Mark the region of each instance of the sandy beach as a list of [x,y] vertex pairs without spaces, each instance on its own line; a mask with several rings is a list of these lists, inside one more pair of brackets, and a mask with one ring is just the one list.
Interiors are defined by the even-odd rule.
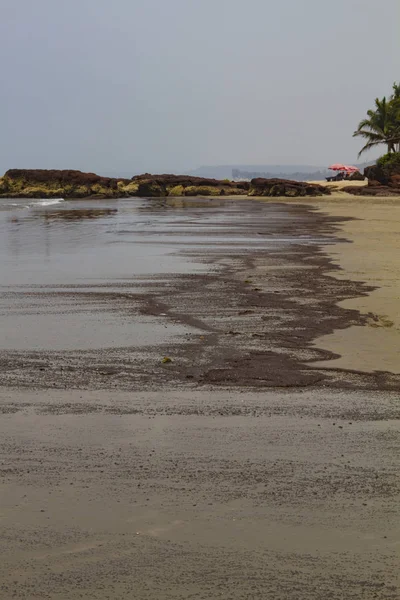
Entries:
[[345,239],[353,242],[350,251],[347,243],[337,245],[327,250],[342,271],[333,273],[334,277],[366,282],[376,289],[364,297],[346,300],[340,304],[345,308],[355,309],[368,316],[366,326],[348,328],[315,340],[316,346],[328,349],[340,355],[338,359],[330,362],[330,366],[356,370],[400,372],[400,312],[399,308],[400,292],[400,206],[397,199],[389,198],[380,198],[372,200],[353,201],[343,200],[325,204],[320,210],[327,211],[330,215],[350,217],[352,219],[341,226]]
[[92,206],[82,203],[6,209],[0,216],[3,261],[0,300],[3,336],[0,351],[0,527],[0,597],[30,600],[134,598],[139,600],[189,598],[316,600],[354,598],[389,600],[398,599],[399,525],[399,322],[396,310],[400,264],[398,245],[399,209],[393,199],[350,199],[341,194],[318,201],[211,200],[207,199],[134,201]]
[[0,173],[0,600],[400,600],[400,137],[399,0],[318,1],[111,0],[5,0],[1,2],[0,39],[2,66]]

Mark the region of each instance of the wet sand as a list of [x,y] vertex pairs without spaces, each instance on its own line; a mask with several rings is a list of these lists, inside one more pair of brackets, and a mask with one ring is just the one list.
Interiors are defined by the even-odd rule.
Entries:
[[[329,205],[228,201],[209,207],[155,205],[157,227],[145,206],[140,206],[141,232],[132,236],[132,221],[122,209],[123,226],[114,226],[134,257],[163,243],[168,263],[159,255],[152,273],[123,273],[128,261],[117,261],[118,278],[100,277],[97,261],[88,264],[97,277],[59,283],[59,254],[52,254],[41,284],[27,280],[21,290],[11,276],[1,295],[3,318],[12,332],[13,310],[33,321],[38,313],[53,313],[73,322],[75,315],[98,314],[101,341],[105,324],[124,322],[129,333],[114,329],[116,342],[106,347],[94,342],[90,348],[64,347],[71,335],[57,335],[57,348],[51,347],[52,333],[42,334],[39,350],[31,345],[38,338],[28,337],[25,350],[5,343],[0,353],[0,552],[0,598],[38,599],[119,598],[151,599],[204,598],[315,600],[354,598],[389,600],[398,599],[399,530],[399,375],[337,365],[334,357],[346,349],[315,344],[348,329],[370,329],[371,314],[358,308],[375,293],[376,281],[356,276],[361,252],[356,245],[370,225],[351,244],[346,240],[357,222],[344,220],[349,213],[333,199]],[[64,233],[62,261],[65,274],[71,230],[63,226],[66,216],[47,211],[45,234]],[[166,337],[134,343],[142,324],[170,327]],[[21,278],[31,274],[15,254]],[[86,227],[88,248],[94,245],[93,229]],[[338,271],[347,255],[353,271]],[[97,227],[110,226],[101,216]]]
[[267,598],[282,599],[397,598],[399,520],[398,515],[398,454],[393,450],[398,441],[398,399],[391,394],[356,392],[265,392],[256,394],[242,391],[225,392],[164,392],[141,394],[94,392],[2,392],[2,406],[8,405],[11,412],[2,416],[1,449],[8,462],[2,464],[1,543],[1,597],[38,599],[111,598]]

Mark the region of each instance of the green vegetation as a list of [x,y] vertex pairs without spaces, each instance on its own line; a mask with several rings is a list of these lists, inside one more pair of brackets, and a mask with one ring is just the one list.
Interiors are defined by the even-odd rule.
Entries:
[[128,197],[134,196],[138,193],[139,185],[139,184],[135,182],[131,182],[127,184],[126,183],[122,181],[118,181],[117,186],[118,191],[121,196],[130,196]]
[[179,197],[183,196],[184,194],[184,186],[182,185],[177,185],[168,189],[168,196]]
[[356,131],[354,132],[353,137],[363,137],[367,142],[359,152],[359,156],[370,149],[382,144],[386,145],[389,153],[400,153],[400,84],[393,84],[393,92],[389,99],[385,97],[375,99],[375,109],[367,111],[367,117],[360,122]]
[[384,170],[392,170],[396,168],[400,168],[400,152],[393,153],[388,153],[384,155],[377,160],[377,166]]
[[188,186],[185,190],[185,196],[217,196],[221,195],[221,189],[217,187],[209,186]]

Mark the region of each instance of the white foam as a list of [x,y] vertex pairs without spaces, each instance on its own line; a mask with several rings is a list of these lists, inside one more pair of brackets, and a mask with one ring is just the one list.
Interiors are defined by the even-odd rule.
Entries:
[[56,199],[43,199],[31,204],[31,206],[50,206],[64,201],[64,199],[63,198],[60,198]]

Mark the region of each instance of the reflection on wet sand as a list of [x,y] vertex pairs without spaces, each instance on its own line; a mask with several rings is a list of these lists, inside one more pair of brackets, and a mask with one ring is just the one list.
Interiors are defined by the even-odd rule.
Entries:
[[103,208],[99,209],[91,209],[55,210],[47,212],[39,211],[33,214],[35,218],[41,218],[47,221],[63,220],[70,221],[79,221],[89,219],[93,219],[111,216],[117,213],[119,209],[110,209]]
[[138,209],[147,212],[157,211],[161,209],[170,208],[216,208],[220,207],[225,203],[226,205],[227,196],[223,199],[208,197],[203,198],[199,197],[192,198],[190,197],[167,197],[163,198],[150,198],[147,203],[140,207]]
[[[50,227],[52,223],[58,223],[62,222],[77,225],[86,221],[111,217],[117,214],[118,209],[114,208],[83,208],[81,209],[34,210],[30,211],[28,215],[18,216],[13,215],[8,217],[7,221],[8,226],[6,233],[9,241],[8,246],[8,251],[10,256],[19,257],[22,248],[25,252],[28,246],[31,250],[35,247],[35,251],[42,250],[44,256],[49,257],[51,253],[51,246],[53,242],[56,249],[62,242],[62,232],[58,231],[54,231],[54,238],[52,241],[50,234]],[[40,224],[40,229],[33,229],[35,222]]]

